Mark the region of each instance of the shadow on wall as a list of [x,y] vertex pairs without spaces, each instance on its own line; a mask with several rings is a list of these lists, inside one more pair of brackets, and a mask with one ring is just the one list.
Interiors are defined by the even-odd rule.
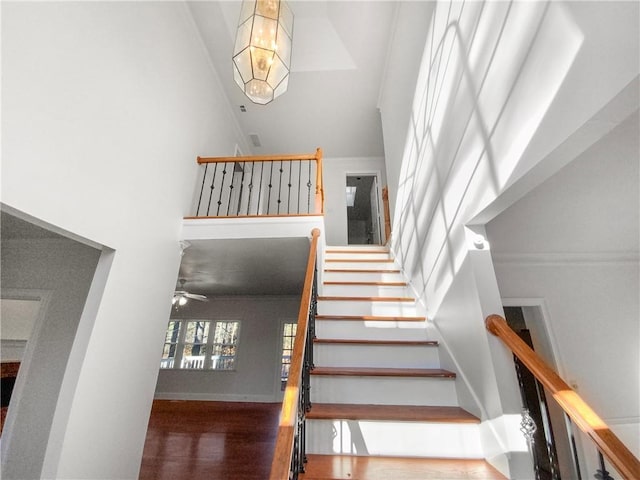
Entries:
[[496,198],[504,188],[557,93],[583,41],[583,36],[560,4],[534,2],[437,3],[428,35],[414,99],[410,129],[407,137],[400,176],[394,228],[394,249],[419,294],[428,297],[431,311],[437,308],[466,255],[464,226],[478,211]]

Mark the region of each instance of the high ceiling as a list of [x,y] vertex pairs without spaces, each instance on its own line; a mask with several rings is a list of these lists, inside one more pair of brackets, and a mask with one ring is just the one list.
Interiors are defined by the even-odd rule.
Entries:
[[[292,67],[288,91],[268,105],[254,105],[234,82],[231,58],[241,1],[188,1],[188,7],[225,92],[244,138],[252,150],[242,154],[313,153],[317,147],[323,147],[325,157],[363,157],[384,155],[378,101],[395,15],[395,1],[289,1],[294,17]],[[301,290],[308,249],[308,239],[220,240],[194,241],[185,251],[178,278],[185,278],[185,290],[207,295],[298,295]],[[258,135],[261,146],[253,146],[249,135]]]
[[[255,105],[248,99],[234,82],[231,57],[241,1],[196,1],[188,3],[192,16],[229,100],[243,135],[253,150],[242,154],[310,153],[322,146],[327,157],[352,157],[383,156],[382,130],[377,104],[395,13],[395,3],[391,1],[289,1],[294,17],[292,68],[288,91],[268,105]],[[250,134],[258,135],[261,147],[254,147],[249,139]],[[246,112],[241,112],[240,105],[245,105]]]

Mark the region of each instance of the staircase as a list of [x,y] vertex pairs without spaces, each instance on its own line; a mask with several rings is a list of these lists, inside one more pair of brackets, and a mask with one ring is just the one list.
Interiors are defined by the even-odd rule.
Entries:
[[428,338],[427,324],[399,269],[385,248],[369,246],[352,247],[328,247],[325,253],[324,276],[319,298],[314,347],[315,368],[311,373],[311,409],[307,415],[307,472],[299,477],[306,480],[352,479],[420,479],[505,478],[483,460],[478,419],[458,406],[455,388],[455,373],[440,368],[437,342]]

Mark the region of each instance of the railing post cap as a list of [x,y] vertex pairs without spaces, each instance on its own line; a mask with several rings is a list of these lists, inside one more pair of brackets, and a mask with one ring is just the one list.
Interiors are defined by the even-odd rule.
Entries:
[[501,316],[493,314],[488,316],[485,320],[485,326],[488,331],[494,335],[498,336],[498,326],[506,321]]

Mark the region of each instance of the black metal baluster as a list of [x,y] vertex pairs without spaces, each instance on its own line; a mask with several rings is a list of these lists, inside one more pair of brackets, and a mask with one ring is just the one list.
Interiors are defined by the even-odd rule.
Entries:
[[241,207],[243,188],[244,184],[245,172],[246,163],[242,163],[242,171],[240,187],[239,195],[237,212],[236,215],[239,216]]
[[287,211],[287,214],[291,213],[290,212],[290,201],[292,182],[291,184],[292,174],[292,168],[293,162],[291,161],[288,163],[289,167],[289,171],[288,190]]
[[264,162],[261,162],[260,180],[258,196],[258,200],[256,212],[259,216],[260,212],[260,202],[262,194],[263,173],[264,167]]
[[270,203],[272,184],[273,164],[273,162],[269,162],[271,163],[270,174],[269,182],[268,187],[269,187],[268,198],[267,215],[269,214],[270,208]]
[[203,193],[203,191],[206,179],[208,163],[205,166],[204,172],[201,189],[201,192],[200,192],[198,204],[196,212],[196,217],[199,216],[199,211]]
[[614,480],[614,478],[610,476],[609,472],[606,469],[606,467],[603,455],[599,449],[598,451],[598,455],[599,459],[600,469],[596,471],[594,478],[598,480]]
[[251,162],[251,173],[250,182],[248,186],[249,192],[248,204],[247,209],[247,215],[249,215],[252,197],[253,181],[255,162]]
[[229,192],[227,206],[227,215],[225,216],[229,216],[230,209],[234,186],[233,184],[235,175],[235,162],[233,162],[232,165],[232,170],[230,179]]
[[220,193],[219,198],[217,203],[218,207],[217,208],[217,212],[216,216],[219,216],[220,208],[222,201],[221,201],[224,189],[223,190],[224,184],[224,183],[227,171],[227,164],[225,161],[223,169],[223,175],[220,189]]
[[308,191],[308,198],[307,213],[310,213],[310,193],[312,184],[311,181],[311,160],[308,160],[308,181],[306,185],[307,185]]
[[298,172],[299,170],[298,181],[297,204],[297,208],[296,213],[300,213],[300,202],[301,182],[301,177],[302,161],[298,161],[298,167],[299,165]]
[[284,162],[280,161],[279,176],[279,187],[277,203],[277,212],[278,216],[280,214],[281,196],[282,179],[283,171],[283,163]]
[[207,208],[207,214],[205,215],[209,216],[210,207],[214,188],[215,188],[215,181],[217,170],[217,164],[218,166],[217,162],[214,167],[214,171],[213,176],[210,187],[210,193]]

